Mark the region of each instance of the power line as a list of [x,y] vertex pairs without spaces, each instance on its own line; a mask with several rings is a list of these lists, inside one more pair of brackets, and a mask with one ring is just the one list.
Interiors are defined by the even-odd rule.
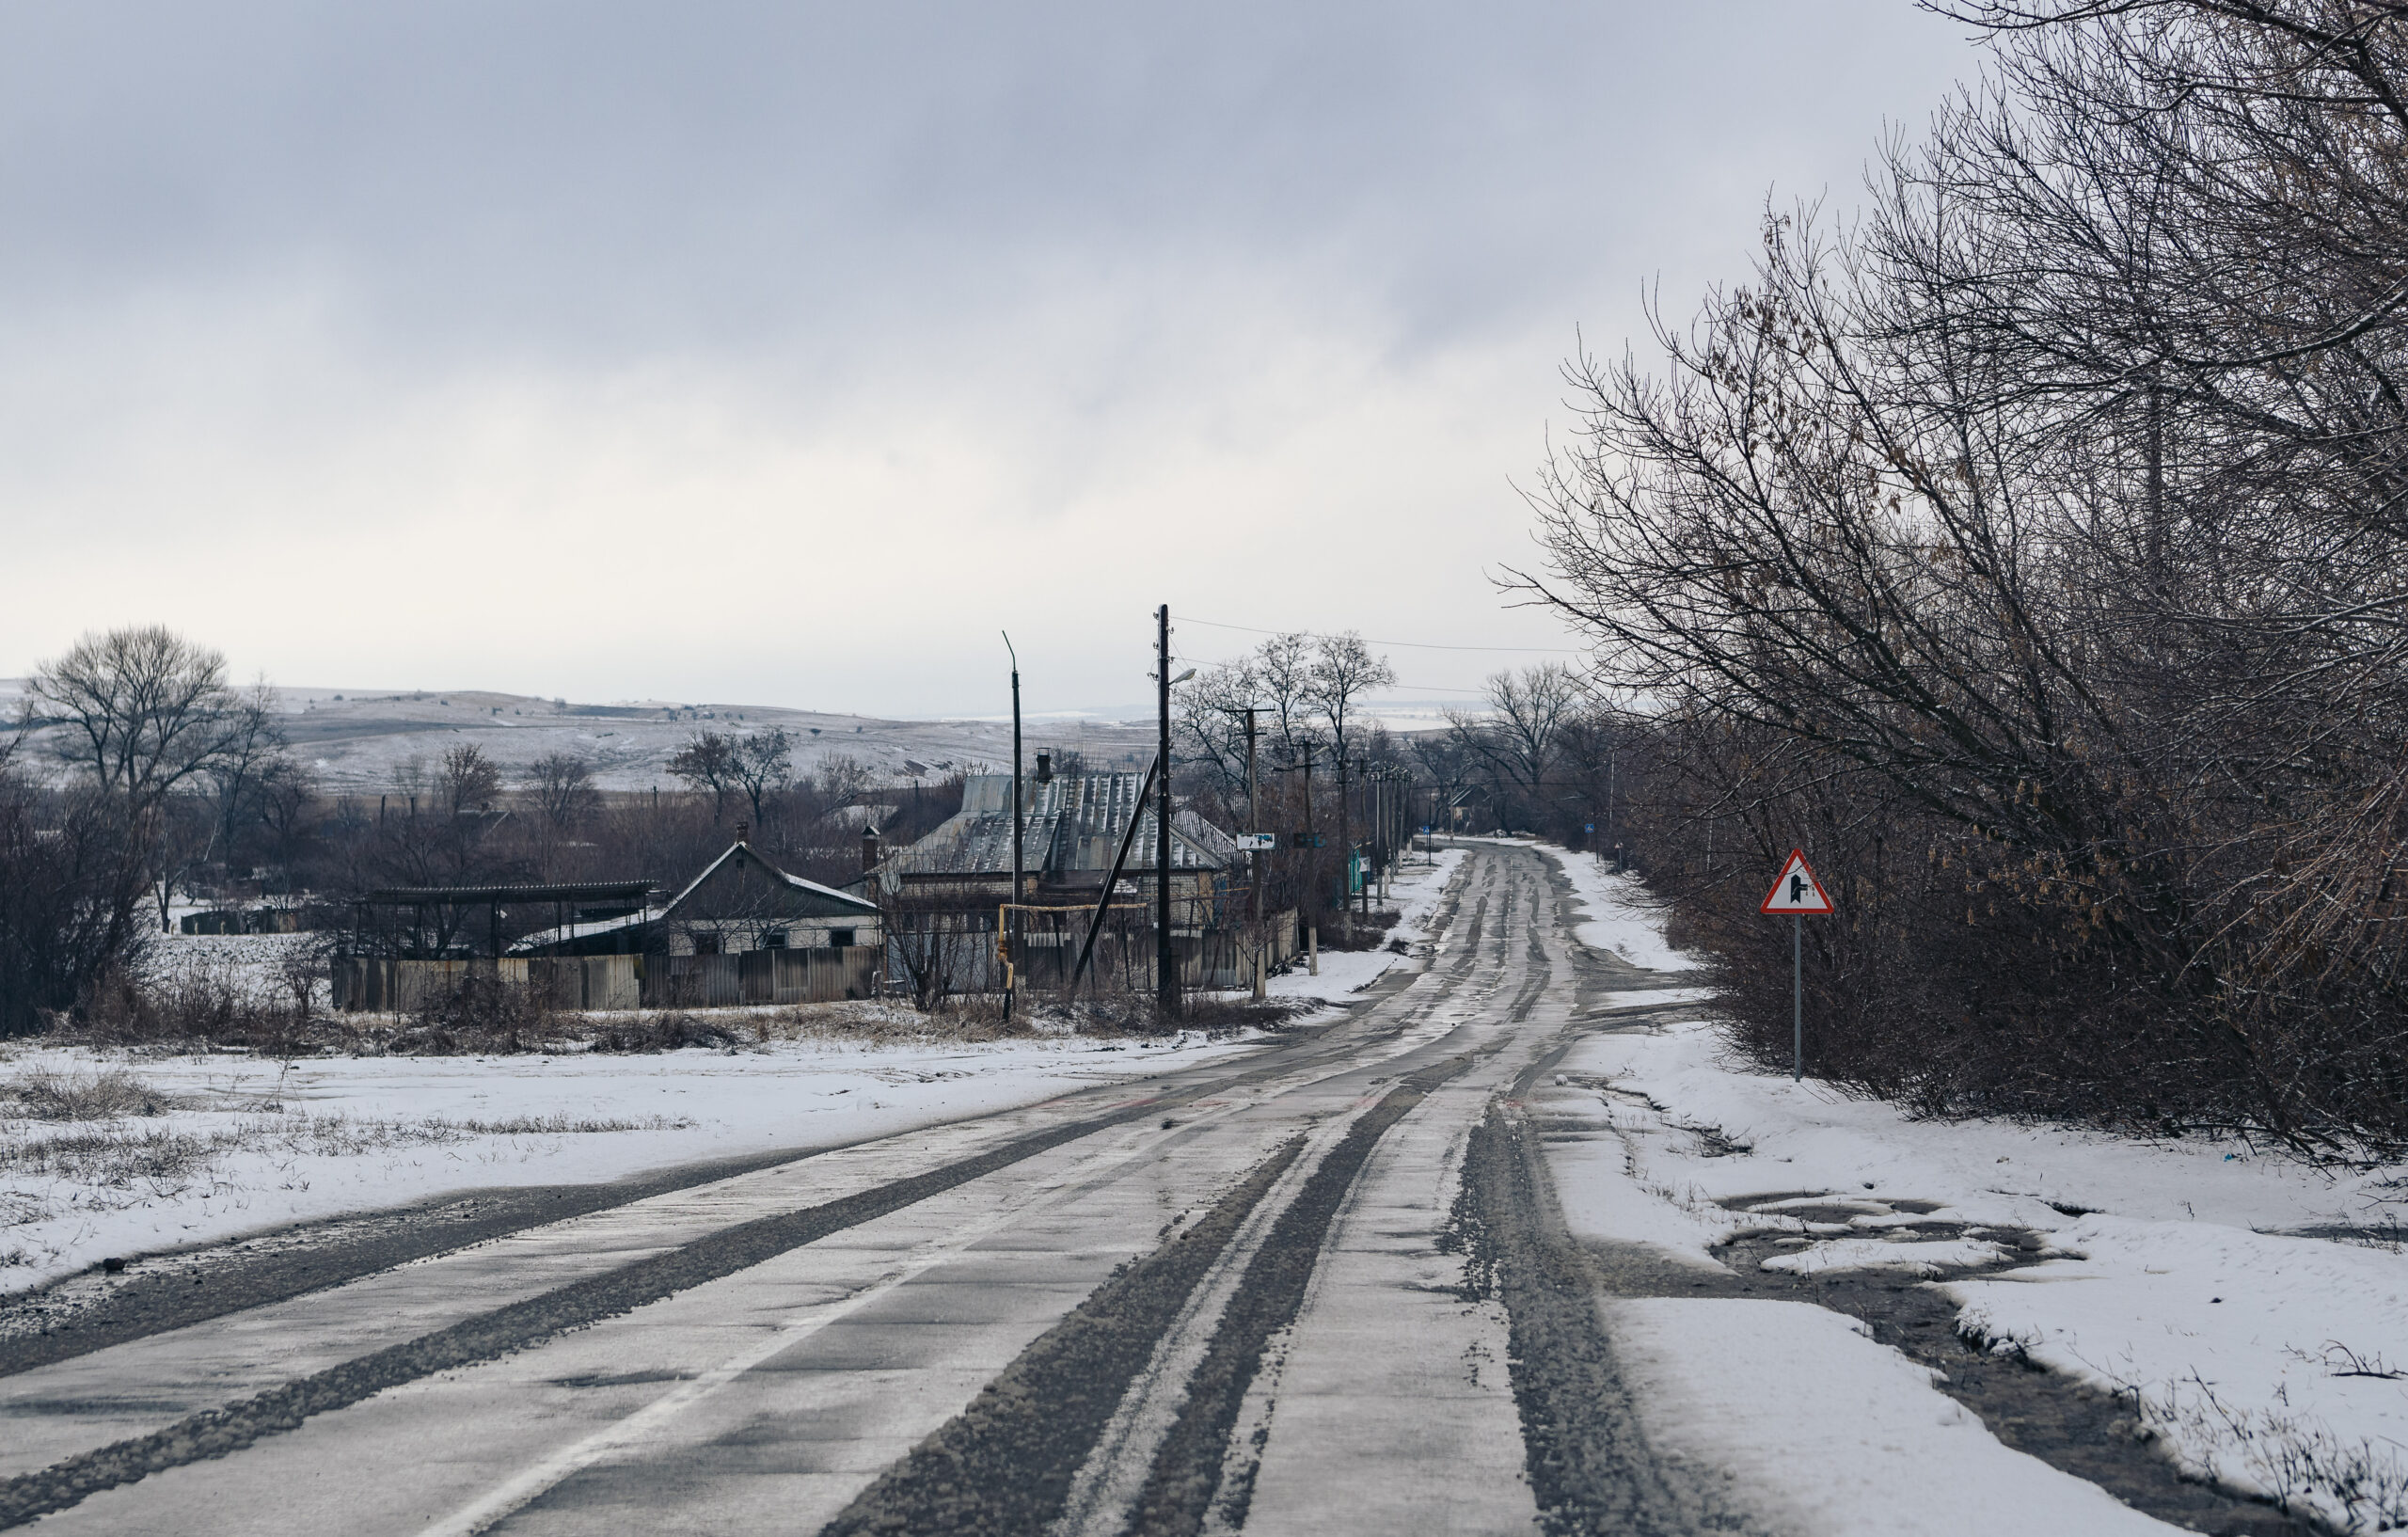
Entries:
[[[1585,649],[1528,646],[1477,646],[1367,639],[1366,644],[1453,651],[1588,656]],[[1183,614],[1179,616],[1181,623],[1269,635],[1301,633],[1319,638],[1326,638],[1316,632],[1291,632],[1206,620]]]

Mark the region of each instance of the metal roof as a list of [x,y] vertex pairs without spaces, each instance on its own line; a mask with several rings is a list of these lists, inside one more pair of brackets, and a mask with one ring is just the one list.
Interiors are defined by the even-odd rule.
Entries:
[[762,856],[746,843],[740,841],[733,845],[701,872],[666,904],[662,916],[672,915],[718,871],[731,861],[748,860],[790,888],[800,890],[863,912],[876,912],[876,905],[873,901],[785,872]]
[[526,902],[613,901],[644,901],[655,889],[654,882],[642,881],[406,888],[392,888],[371,891],[358,900],[372,906],[422,906]]
[[[1043,785],[1028,780],[1023,841],[1025,868],[1032,874],[1060,881],[1089,876],[1099,879],[1108,869],[1132,816],[1138,816],[1138,832],[1126,866],[1133,872],[1156,868],[1156,818],[1151,805],[1138,805],[1144,776],[1132,773],[1060,775]],[[966,777],[962,811],[917,842],[893,855],[888,867],[903,875],[958,875],[1008,879],[1012,865],[1011,775],[990,774]],[[1235,842],[1191,810],[1173,813],[1173,869],[1227,868],[1235,855]]]

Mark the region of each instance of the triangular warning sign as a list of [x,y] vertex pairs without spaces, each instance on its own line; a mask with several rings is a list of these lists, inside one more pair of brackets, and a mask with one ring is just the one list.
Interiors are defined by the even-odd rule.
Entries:
[[1832,906],[1799,850],[1793,850],[1773,887],[1759,910],[1767,914],[1829,915],[1833,911]]

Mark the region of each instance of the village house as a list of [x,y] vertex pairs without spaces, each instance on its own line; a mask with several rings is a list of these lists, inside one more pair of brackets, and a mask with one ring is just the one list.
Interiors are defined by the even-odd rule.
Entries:
[[512,955],[552,956],[640,953],[673,956],[734,955],[767,950],[877,949],[880,939],[880,916],[875,901],[786,873],[752,848],[742,831],[735,843],[666,903],[602,921],[561,926],[528,936],[511,948]]
[[[1159,828],[1154,806],[1140,800],[1145,776],[1133,773],[1053,774],[1041,753],[1037,774],[1023,781],[1022,931],[1016,974],[1022,980],[1054,985],[1066,980],[1133,816],[1137,823],[1108,912],[1116,964],[1151,964]],[[967,776],[961,811],[921,839],[881,860],[872,877],[890,909],[889,968],[898,982],[927,964],[943,965],[949,990],[983,991],[1001,985],[995,935],[1006,904],[1013,900],[1013,777],[1007,773]],[[1174,808],[1170,828],[1172,934],[1188,984],[1220,986],[1250,972],[1251,959],[1241,958],[1243,904],[1232,901],[1249,877],[1248,863],[1232,837],[1189,808]]]

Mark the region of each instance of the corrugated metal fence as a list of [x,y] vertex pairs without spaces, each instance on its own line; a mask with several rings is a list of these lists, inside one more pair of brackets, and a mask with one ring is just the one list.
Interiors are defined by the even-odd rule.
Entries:
[[412,1011],[454,991],[472,975],[498,976],[502,983],[537,989],[555,1008],[598,1010],[803,1003],[870,997],[874,991],[879,951],[865,947],[770,950],[715,956],[615,956],[444,960],[339,958],[332,962],[334,1006],[344,1010]]
[[875,989],[879,952],[875,946],[756,950],[731,955],[647,957],[642,985],[643,1007],[703,1007],[757,1004],[796,1004],[871,997]]

